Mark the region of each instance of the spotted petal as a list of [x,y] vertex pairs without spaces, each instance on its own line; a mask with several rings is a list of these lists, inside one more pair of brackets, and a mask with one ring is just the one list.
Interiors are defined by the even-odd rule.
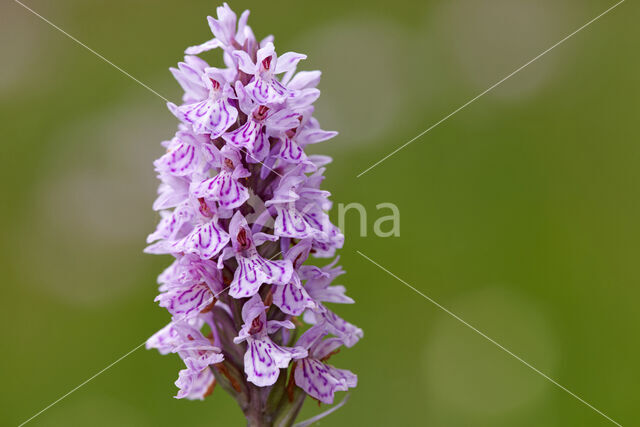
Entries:
[[168,289],[156,297],[155,301],[159,302],[160,307],[165,307],[174,317],[184,319],[196,315],[206,308],[213,300],[213,294],[205,282],[184,286],[173,286]]
[[155,348],[163,355],[171,353],[175,347],[175,343],[179,338],[179,333],[174,323],[170,323],[158,331],[146,341],[145,346],[148,349]]
[[181,231],[185,225],[189,223],[193,217],[193,212],[187,203],[184,203],[175,208],[174,211],[161,211],[162,218],[157,227],[155,232],[151,234],[147,237],[147,243],[150,243],[160,239],[172,239],[180,235]]
[[223,138],[230,144],[237,149],[244,148],[252,152],[254,145],[254,143],[262,127],[261,124],[253,120],[248,120],[247,122],[237,129],[232,132],[223,135]]
[[212,345],[206,339],[200,335],[200,339],[185,342],[176,348],[177,352],[180,356],[188,368],[196,371],[209,368],[208,366],[222,362],[224,360],[224,356],[219,348]]
[[175,260],[173,264],[163,271],[158,278],[158,283],[162,284],[159,289],[163,292],[175,287],[190,285],[204,282],[212,292],[220,292],[223,287],[221,272],[217,267],[215,262],[210,260],[202,260],[198,257],[194,255],[186,255]]
[[313,295],[313,298],[319,301],[328,302],[347,304],[351,304],[355,301],[345,294],[347,288],[341,285],[330,286],[315,282],[313,284],[307,283],[306,288],[310,295]]
[[247,91],[257,103],[264,104],[281,103],[286,99],[288,91],[276,78],[264,78],[257,76],[245,87]]
[[217,225],[217,221],[214,219],[203,224],[197,225],[191,233],[178,243],[177,248],[184,252],[197,254],[202,259],[210,259],[224,248],[230,240],[229,235]]
[[320,309],[312,315],[310,311],[305,312],[305,321],[312,320],[312,323],[322,323],[328,332],[341,339],[345,346],[350,347],[356,344],[363,335],[363,331],[359,328],[336,315],[321,304],[319,304]]
[[305,239],[314,236],[314,230],[307,222],[303,216],[293,207],[286,207],[276,206],[277,215],[274,227],[274,233],[279,236],[289,237],[301,239]]
[[237,109],[230,104],[228,100],[224,99],[217,100],[209,98],[209,99],[193,104],[189,104],[178,107],[177,111],[179,118],[192,125],[195,133],[200,134],[210,134],[212,139],[219,137],[237,120],[238,114]]
[[181,176],[189,175],[195,171],[198,165],[199,158],[197,155],[197,150],[194,145],[180,141],[165,154],[153,163],[157,171],[169,173],[174,175]]
[[[157,332],[146,341],[146,349],[155,348],[162,354],[165,354],[178,352],[178,347],[186,342],[194,342],[198,345],[204,345],[211,348],[211,344],[207,339],[203,337],[199,329],[203,326],[203,320],[199,318],[193,318],[185,320],[173,321]],[[219,352],[218,347],[213,347],[212,350]]]
[[307,358],[298,362],[294,373],[294,377],[296,385],[303,389],[306,393],[324,403],[329,404],[333,403],[335,391],[345,391],[357,385],[357,376],[348,370],[338,369],[334,367],[323,363],[316,359]]
[[233,177],[231,172],[223,171],[216,176],[202,182],[192,190],[193,197],[204,198],[217,201],[221,207],[232,209],[241,206],[250,196],[248,190]]
[[194,371],[189,369],[185,369],[180,371],[178,380],[174,384],[180,389],[175,397],[179,399],[185,398],[191,400],[203,400],[207,395],[211,393],[215,384],[215,378],[209,367],[200,371]]
[[247,160],[248,163],[261,163],[266,157],[269,153],[270,149],[270,145],[268,137],[263,130],[258,133],[252,149],[248,151]]
[[279,260],[273,261],[265,259],[256,253],[255,255],[248,257],[238,256],[238,267],[235,272],[234,277],[228,294],[235,298],[249,297],[256,294],[263,283],[274,284],[286,284],[290,279],[293,272],[291,261],[287,260]]
[[316,306],[313,300],[302,286],[296,273],[294,271],[291,281],[285,285],[276,285],[273,294],[273,303],[280,308],[282,312],[295,316],[302,314],[306,308],[315,308]]
[[245,372],[247,375],[247,380],[258,386],[263,387],[273,385],[276,381],[279,375],[279,370],[287,367],[292,358],[299,358],[307,356],[307,351],[300,347],[291,348],[278,346],[267,337],[260,339],[248,338],[248,347],[244,357]]
[[267,117],[266,121],[270,129],[275,130],[284,130],[293,129],[300,125],[300,113],[286,109],[283,109],[272,114]]
[[307,161],[307,158],[304,152],[296,142],[289,138],[286,137],[282,139],[282,143],[278,157],[284,161],[288,163],[292,163],[296,164]]

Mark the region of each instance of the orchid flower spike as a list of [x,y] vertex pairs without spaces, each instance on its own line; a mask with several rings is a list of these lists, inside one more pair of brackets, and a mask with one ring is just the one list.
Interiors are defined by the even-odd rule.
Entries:
[[[345,238],[329,218],[330,193],[320,188],[329,157],[304,153],[307,146],[333,138],[338,133],[324,130],[313,116],[313,103],[319,98],[320,71],[296,71],[305,54],[289,52],[278,55],[271,36],[259,42],[248,24],[248,10],[237,16],[226,3],[217,9],[217,16],[207,18],[214,38],[186,49],[184,61],[169,69],[184,91],[181,105],[168,103],[169,111],[180,121],[174,137],[162,143],[167,152],[153,163],[160,182],[154,208],[161,218],[155,231],[148,236],[146,253],[173,255],[174,261],[158,278],[160,292],[155,301],[170,313],[171,321],[145,343],[163,354],[176,353],[185,364],[178,374],[176,398],[200,400],[211,394],[217,383],[237,401],[251,426],[291,425],[307,396],[324,404],[334,403],[335,394],[357,386],[357,375],[327,363],[340,347],[353,347],[363,336],[362,330],[333,313],[333,304],[353,304],[343,285],[332,282],[344,273],[337,259],[323,267],[309,261],[313,258],[333,258]],[[222,53],[225,68],[215,68],[196,55],[213,50]]]

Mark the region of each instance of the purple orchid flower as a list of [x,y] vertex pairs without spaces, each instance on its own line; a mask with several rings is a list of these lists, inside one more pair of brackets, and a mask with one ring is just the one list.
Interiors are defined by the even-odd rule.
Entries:
[[208,16],[208,22],[214,38],[199,45],[190,47],[186,49],[185,53],[191,55],[196,55],[217,48],[232,49],[236,46],[241,46],[246,40],[254,38],[250,28],[246,25],[249,15],[249,11],[245,10],[237,23],[237,30],[236,27],[237,15],[231,9],[226,2],[222,6],[217,8],[217,19]]
[[203,198],[208,201],[216,201],[221,208],[231,209],[239,207],[245,203],[250,197],[249,193],[246,187],[241,184],[238,180],[251,176],[250,172],[242,166],[242,162],[239,154],[234,150],[224,150],[218,154],[220,167],[220,172],[214,177],[193,184],[191,191],[192,195],[198,198]]
[[171,67],[170,71],[176,80],[180,85],[184,91],[183,100],[184,104],[190,104],[205,99],[208,94],[207,87],[203,84],[202,77],[204,70],[209,67],[207,62],[196,56],[190,55],[186,55],[183,62],[178,63],[178,68]]
[[263,47],[257,51],[255,64],[247,52],[240,50],[233,51],[233,55],[238,62],[238,66],[240,70],[254,77],[246,87],[246,89],[257,103],[262,104],[279,103],[284,102],[288,94],[288,89],[274,76],[294,69],[299,61],[306,59],[306,55],[293,52],[287,52],[278,59],[273,43],[269,42]]
[[171,323],[152,336],[146,343],[147,348],[156,348],[161,354],[178,353],[186,365],[187,369],[180,371],[179,379],[175,382],[180,389],[177,398],[189,397],[193,399],[203,399],[208,391],[212,386],[214,379],[209,367],[210,365],[221,363],[224,359],[220,349],[201,334],[200,329],[205,321],[201,319],[195,319],[189,322],[181,321]]
[[215,295],[223,288],[222,276],[215,263],[208,260],[203,261],[198,258],[185,256],[178,260],[158,278],[161,285],[159,289],[161,293],[155,299],[161,307],[165,307],[175,319],[183,319],[187,320],[200,314],[208,304],[213,304]]
[[357,386],[357,376],[350,371],[336,368],[324,362],[342,346],[343,342],[338,338],[329,338],[321,340],[328,332],[322,327],[314,326],[304,333],[296,344],[308,350],[308,357],[297,361],[294,373],[295,384],[301,388],[308,394],[321,402],[329,404],[333,403],[335,391],[344,391]]
[[355,303],[353,299],[345,295],[346,289],[343,285],[331,285],[335,278],[346,273],[340,266],[334,267],[339,260],[338,256],[334,261],[326,266],[321,268],[308,265],[300,267],[299,273],[301,278],[306,281],[305,288],[308,293],[317,301],[347,304]]
[[217,215],[211,213],[208,206],[204,208],[207,212],[206,215],[200,215],[198,224],[194,226],[191,232],[182,239],[174,243],[171,247],[171,253],[177,252],[194,254],[199,256],[202,260],[212,258],[226,246],[230,239],[229,234],[219,225]]
[[233,79],[227,74],[230,74],[214,68],[207,68],[202,75],[202,80],[208,92],[208,97],[201,101],[176,107],[171,104],[169,106],[170,111],[177,117],[184,122],[191,125],[195,133],[200,134],[209,134],[212,140],[222,135],[230,126],[236,122],[238,115],[237,109],[231,105],[229,98],[233,95],[233,91],[227,80]]
[[313,240],[313,247],[316,251],[316,256],[332,256],[335,250],[342,247],[344,240],[344,236],[331,222],[325,210],[330,208],[331,204],[328,200],[329,192],[321,191],[318,187],[322,180],[322,172],[309,176],[304,175],[306,165],[302,164],[292,171],[291,175],[283,178],[274,193],[274,198],[266,202],[265,206],[274,206],[277,216],[275,221],[274,232],[277,236]]
[[241,126],[237,129],[222,136],[230,146],[239,150],[243,148],[247,150],[255,160],[261,160],[267,155],[269,148],[268,134],[266,132],[267,128],[272,132],[283,131],[297,126],[299,122],[299,114],[291,110],[285,109],[278,111],[263,105],[258,105],[248,112],[249,117],[246,123]]
[[215,384],[215,378],[210,369],[204,369],[200,371],[194,371],[190,369],[184,369],[179,372],[179,377],[175,384],[179,389],[179,390],[175,397],[179,399],[185,398],[192,400],[202,400],[212,392]]
[[188,176],[198,171],[203,165],[203,163],[211,160],[212,153],[201,138],[187,131],[179,131],[176,135],[167,145],[167,153],[154,162],[155,167],[158,172],[171,174],[177,176]]
[[287,347],[282,347],[274,343],[269,336],[281,328],[294,329],[295,327],[291,321],[285,321],[267,320],[265,311],[267,308],[258,295],[255,295],[245,303],[242,310],[242,317],[244,324],[233,342],[238,344],[247,340],[247,350],[244,357],[244,366],[247,380],[260,387],[268,386],[275,383],[280,373],[280,369],[288,367],[289,363],[292,359],[299,359],[307,356],[307,352],[304,348],[298,347],[291,348]]
[[[175,383],[179,390],[175,398],[205,399],[217,383],[237,401],[251,426],[292,425],[307,395],[327,405],[333,402],[336,394],[355,387],[358,379],[352,372],[327,365],[327,360],[340,346],[353,347],[363,336],[362,330],[334,313],[332,304],[348,304],[354,302],[334,280],[344,274],[336,258],[323,268],[312,265],[309,258],[332,258],[345,241],[342,232],[329,220],[330,193],[321,188],[329,156],[306,154],[307,146],[331,139],[338,133],[324,130],[313,116],[321,72],[296,70],[305,55],[290,52],[277,56],[271,35],[259,42],[247,23],[249,11],[237,16],[226,3],[217,9],[217,16],[207,18],[214,38],[187,49],[185,59],[170,71],[184,91],[181,105],[168,103],[169,111],[181,121],[173,138],[161,144],[167,151],[153,163],[160,182],[153,208],[161,217],[155,230],[147,238],[146,253],[172,255],[176,260],[158,276],[159,294],[154,300],[168,311],[172,321],[147,341],[147,348],[156,348],[161,354],[176,353],[186,364]],[[225,66],[216,69],[195,55],[218,48]]]
[[293,316],[297,316],[301,314],[307,309],[316,309],[317,306],[315,302],[302,285],[298,272],[302,264],[308,258],[312,243],[308,240],[303,240],[296,245],[290,248],[284,255],[284,259],[292,262],[293,268],[293,272],[289,281],[285,285],[276,286],[273,295],[273,302],[282,312]]
[[255,295],[262,283],[285,285],[291,278],[293,268],[290,260],[269,260],[262,257],[256,249],[256,244],[260,244],[271,237],[262,233],[253,237],[246,220],[240,212],[236,212],[230,223],[229,228],[232,238],[233,249],[238,265],[228,294],[234,298],[249,297]]

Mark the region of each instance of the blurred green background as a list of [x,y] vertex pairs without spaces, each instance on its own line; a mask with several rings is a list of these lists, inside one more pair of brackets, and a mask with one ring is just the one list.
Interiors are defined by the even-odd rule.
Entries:
[[[324,70],[317,113],[324,128],[340,130],[341,136],[313,149],[334,156],[325,181],[336,203],[360,202],[368,209],[368,237],[359,237],[356,211],[347,218],[342,262],[349,274],[341,278],[357,305],[335,307],[338,313],[364,329],[365,339],[334,358],[335,365],[356,371],[360,382],[348,404],[319,425],[448,426],[609,426],[605,419],[356,254],[359,249],[622,424],[638,423],[639,343],[640,157],[638,110],[640,102],[639,5],[628,1],[359,179],[355,175],[612,5],[613,1],[500,0],[269,2],[231,1],[235,11],[251,8],[250,23],[258,36],[275,33],[278,51],[296,50],[310,55],[303,68]],[[154,302],[157,275],[171,260],[142,254],[144,239],[158,220],[151,208],[156,186],[151,161],[161,153],[160,141],[171,136],[176,124],[164,102],[12,1],[0,5],[0,101],[3,141],[0,146],[2,315],[0,425],[17,425],[137,345],[170,319]],[[214,13],[217,2],[25,0],[26,4],[171,100],[179,101],[180,91],[167,69],[181,59],[182,49],[210,38],[205,17]],[[242,414],[220,388],[203,403],[174,400],[179,358],[140,349],[30,423],[35,426],[242,425]],[[401,237],[381,238],[373,236],[373,221],[388,211],[376,211],[376,203],[393,202],[401,209]],[[312,401],[305,406],[303,418],[320,412]]]

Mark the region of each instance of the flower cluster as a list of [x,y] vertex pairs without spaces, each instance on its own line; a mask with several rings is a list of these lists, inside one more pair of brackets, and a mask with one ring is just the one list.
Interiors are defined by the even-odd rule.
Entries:
[[[178,354],[186,364],[177,381],[178,398],[203,399],[217,382],[235,397],[244,411],[272,418],[289,406],[302,403],[305,393],[321,402],[332,404],[335,392],[356,386],[357,378],[353,373],[326,364],[328,358],[342,346],[351,347],[362,337],[362,331],[334,314],[324,303],[352,303],[343,286],[332,285],[332,281],[344,271],[333,262],[323,268],[304,264],[310,256],[330,259],[343,244],[344,236],[329,220],[329,193],[319,189],[329,157],[305,154],[305,146],[333,138],[337,133],[323,130],[313,115],[313,103],[319,96],[320,71],[296,71],[297,65],[306,55],[290,52],[277,56],[271,36],[258,42],[247,22],[248,10],[239,17],[225,4],[217,9],[217,18],[207,18],[215,38],[186,50],[185,60],[170,70],[184,90],[182,105],[168,104],[169,110],[181,121],[174,138],[163,143],[167,153],[153,163],[161,181],[154,207],[162,216],[156,231],[148,237],[147,253],[173,255],[176,261],[159,276],[160,294],[155,300],[172,314],[172,321],[148,340],[147,347]],[[216,48],[222,52],[225,68],[212,67],[197,55]]]

